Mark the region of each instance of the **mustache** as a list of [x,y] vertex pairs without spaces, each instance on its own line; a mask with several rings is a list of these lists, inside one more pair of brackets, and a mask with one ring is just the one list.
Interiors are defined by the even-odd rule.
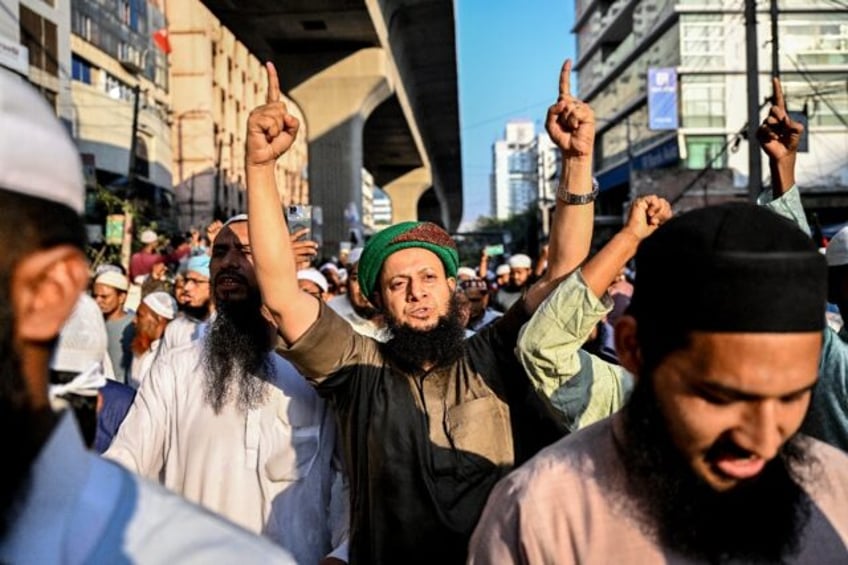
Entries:
[[242,284],[247,284],[247,278],[235,269],[229,269],[220,272],[215,276],[214,281],[217,285],[222,279],[228,278],[232,279]]

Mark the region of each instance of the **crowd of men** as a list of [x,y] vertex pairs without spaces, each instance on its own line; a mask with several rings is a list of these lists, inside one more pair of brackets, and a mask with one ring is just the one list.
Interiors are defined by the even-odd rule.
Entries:
[[667,201],[651,194],[634,199],[621,230],[590,257],[596,188],[593,182],[594,112],[571,94],[569,60],[561,70],[558,97],[546,114],[546,131],[562,153],[562,174],[549,240],[536,262],[518,252],[494,270],[485,251],[479,265],[461,265],[455,243],[443,228],[428,222],[403,222],[384,229],[337,260],[321,261],[306,229],[290,233],[279,201],[274,166],[298,135],[299,121],[285,109],[275,68],[268,63],[268,100],[248,116],[246,146],[247,213],[211,224],[163,253],[163,237],[143,229],[127,271],[117,265],[88,266],[81,218],[84,190],[77,151],[43,99],[17,76],[0,72],[0,241],[6,247],[0,281],[0,412],[11,448],[0,516],[0,563],[167,562],[378,563],[848,563],[848,350],[845,334],[826,325],[827,300],[842,309],[848,287],[848,230],[820,251],[812,241],[793,174],[802,126],[789,118],[779,83],[758,140],[769,159],[772,188],[758,203],[728,203],[675,215]]

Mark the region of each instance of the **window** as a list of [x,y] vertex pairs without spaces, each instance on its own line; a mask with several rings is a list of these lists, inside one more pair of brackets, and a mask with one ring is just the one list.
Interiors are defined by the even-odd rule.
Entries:
[[727,27],[724,23],[721,15],[686,15],[681,16],[681,66],[702,69],[723,67],[725,62],[725,34]]
[[92,79],[91,75],[92,67],[90,63],[84,59],[76,55],[72,55],[72,79],[87,84],[92,84]]
[[58,52],[57,29],[55,23],[43,18],[25,6],[20,5],[20,27],[21,43],[29,49],[29,64],[34,67],[40,69],[53,76],[58,76]]
[[686,167],[690,169],[719,168],[726,168],[727,152],[723,153],[721,157],[717,157],[722,151],[726,143],[726,139],[722,136],[686,136],[686,144],[687,150]]
[[684,75],[681,79],[682,117],[682,127],[708,127],[725,128],[725,88],[724,77],[720,75]]

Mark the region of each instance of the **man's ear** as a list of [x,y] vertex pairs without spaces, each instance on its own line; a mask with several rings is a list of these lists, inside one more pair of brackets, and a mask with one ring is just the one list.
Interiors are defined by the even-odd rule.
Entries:
[[83,252],[74,246],[63,245],[30,253],[15,266],[11,284],[11,297],[15,318],[16,337],[23,341],[41,342],[50,340],[56,337],[75,306],[89,279],[88,264]]
[[448,277],[447,280],[448,285],[451,292],[455,292],[456,290],[457,285],[457,281],[455,277]]
[[624,368],[636,378],[640,375],[642,367],[642,358],[640,346],[637,337],[637,321],[631,316],[625,315],[620,317],[615,326],[614,331],[615,347],[619,362]]

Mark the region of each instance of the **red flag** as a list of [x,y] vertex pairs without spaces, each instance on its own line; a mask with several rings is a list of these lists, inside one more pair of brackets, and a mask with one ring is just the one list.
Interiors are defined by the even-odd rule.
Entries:
[[158,48],[166,54],[170,54],[172,50],[168,37],[168,32],[167,28],[163,28],[154,32],[152,36],[154,42]]

